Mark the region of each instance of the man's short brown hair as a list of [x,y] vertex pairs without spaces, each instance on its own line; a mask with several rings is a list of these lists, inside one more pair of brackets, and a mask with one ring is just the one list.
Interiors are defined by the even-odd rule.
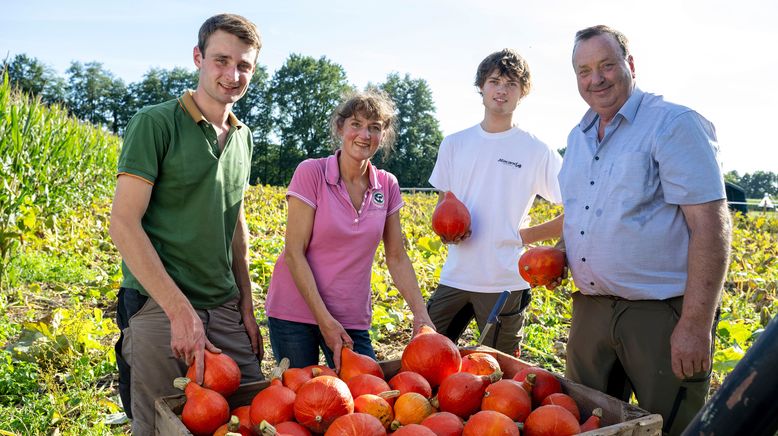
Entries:
[[596,25],[580,30],[575,34],[574,51],[580,41],[584,41],[599,35],[610,35],[614,37],[620,48],[625,59],[630,56],[629,45],[628,39],[624,34],[617,30],[605,25]]
[[237,37],[242,41],[259,52],[262,45],[259,33],[254,23],[242,16],[235,14],[225,14],[227,13],[213,16],[206,20],[201,26],[198,35],[198,47],[203,56],[206,50],[209,37],[218,30],[224,31]]
[[481,89],[484,85],[488,76],[494,71],[497,71],[501,76],[505,76],[519,81],[521,90],[522,97],[526,96],[529,92],[531,88],[531,77],[527,61],[515,50],[507,48],[493,53],[488,56],[479,64],[475,80],[475,86]]

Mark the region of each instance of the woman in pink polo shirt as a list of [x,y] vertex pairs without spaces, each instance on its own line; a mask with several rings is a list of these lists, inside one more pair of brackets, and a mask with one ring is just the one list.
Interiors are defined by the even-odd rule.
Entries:
[[396,286],[405,299],[414,315],[414,333],[424,324],[432,326],[419,288],[414,270],[405,250],[399,215],[403,202],[397,180],[391,173],[376,168],[369,162],[380,147],[386,152],[390,151],[394,136],[394,105],[384,93],[369,91],[352,95],[337,107],[331,119],[332,135],[339,147],[331,157],[305,160],[297,167],[287,191],[288,211],[285,248],[276,263],[266,301],[271,346],[276,360],[288,357],[293,368],[319,363],[319,347],[323,352],[329,365],[339,369],[341,347],[349,346],[359,353],[375,358],[368,331],[371,324],[371,275],[373,259],[380,241],[384,242],[387,265]]

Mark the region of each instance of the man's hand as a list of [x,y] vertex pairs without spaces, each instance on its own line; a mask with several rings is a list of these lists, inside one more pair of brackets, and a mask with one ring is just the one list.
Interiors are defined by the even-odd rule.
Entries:
[[442,236],[440,236],[441,241],[445,244],[458,244],[463,241],[467,239],[471,236],[472,232],[472,231],[468,229],[463,235],[458,236],[451,240],[447,239]]
[[253,310],[249,309],[246,313],[242,309],[242,317],[243,323],[250,340],[253,352],[257,357],[260,362],[263,360],[264,354],[264,346],[263,339],[254,315]]
[[191,366],[194,362],[196,371],[196,378],[195,382],[199,384],[203,383],[204,363],[204,349],[214,353],[221,353],[220,349],[216,347],[207,339],[202,322],[196,312],[192,309],[171,318],[171,347],[173,354],[176,358],[184,360],[187,366]]
[[426,325],[430,327],[434,330],[436,329],[427,312],[425,307],[424,310],[419,313],[414,313],[413,322],[413,330],[412,337],[415,337],[419,332],[422,326]]
[[711,327],[687,320],[682,316],[672,333],[670,342],[671,348],[671,361],[673,373],[681,380],[691,377],[696,373],[705,372],[709,372],[711,367]]
[[548,290],[553,290],[562,285],[563,282],[566,277],[567,279],[568,273],[568,267],[565,265],[563,268],[561,275],[545,286]]
[[340,363],[341,351],[344,346],[353,348],[353,341],[340,323],[333,318],[325,325],[320,325],[320,330],[328,347],[333,353],[333,359],[335,366],[335,371],[339,373],[340,367]]

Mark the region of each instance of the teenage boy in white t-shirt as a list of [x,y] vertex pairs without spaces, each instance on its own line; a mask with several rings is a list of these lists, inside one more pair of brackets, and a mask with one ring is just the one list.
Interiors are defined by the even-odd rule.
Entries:
[[529,284],[519,276],[517,265],[523,245],[560,236],[562,224],[562,215],[538,226],[522,228],[537,194],[553,203],[561,203],[561,196],[557,179],[562,160],[558,153],[529,133],[514,126],[513,116],[518,104],[529,92],[531,83],[527,62],[513,49],[504,49],[485,58],[478,67],[475,83],[484,104],[484,119],[477,125],[448,136],[442,141],[435,166],[429,180],[440,193],[440,200],[446,191],[451,191],[464,203],[471,215],[471,230],[463,237],[448,242],[448,257],[443,267],[438,287],[427,303],[429,314],[438,331],[456,342],[474,316],[482,332],[492,308],[503,290],[510,290],[510,295],[499,317],[499,323],[488,332],[482,343],[507,353],[515,353],[522,339],[523,313],[529,302]]

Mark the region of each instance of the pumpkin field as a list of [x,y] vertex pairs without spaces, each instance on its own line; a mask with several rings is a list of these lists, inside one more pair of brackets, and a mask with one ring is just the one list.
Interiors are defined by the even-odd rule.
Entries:
[[[107,233],[119,139],[11,92],[7,83],[0,85],[0,255],[0,435],[27,435],[50,434],[77,435],[126,434],[130,431],[119,402],[113,345],[118,335],[115,320],[116,298],[121,280],[120,258]],[[717,332],[712,391],[717,388],[778,310],[778,216],[756,212],[734,215],[732,254],[721,305],[722,313]],[[245,202],[251,238],[250,266],[256,314],[266,341],[263,373],[267,374],[275,363],[269,346],[263,304],[274,264],[283,247],[286,210],[284,187],[256,186],[249,188]],[[556,372],[563,373],[573,283],[566,281],[562,287],[552,291],[536,287],[529,307],[521,358]],[[447,249],[429,227],[436,198],[432,193],[404,193],[405,206],[400,211],[408,249],[425,299],[435,289]],[[391,281],[384,259],[383,248],[379,247],[372,275],[373,299],[372,339],[380,360],[398,359],[411,337],[410,312]],[[533,222],[545,221],[561,212],[561,208],[538,201],[531,212]],[[479,336],[472,325],[458,345],[473,345]]]

